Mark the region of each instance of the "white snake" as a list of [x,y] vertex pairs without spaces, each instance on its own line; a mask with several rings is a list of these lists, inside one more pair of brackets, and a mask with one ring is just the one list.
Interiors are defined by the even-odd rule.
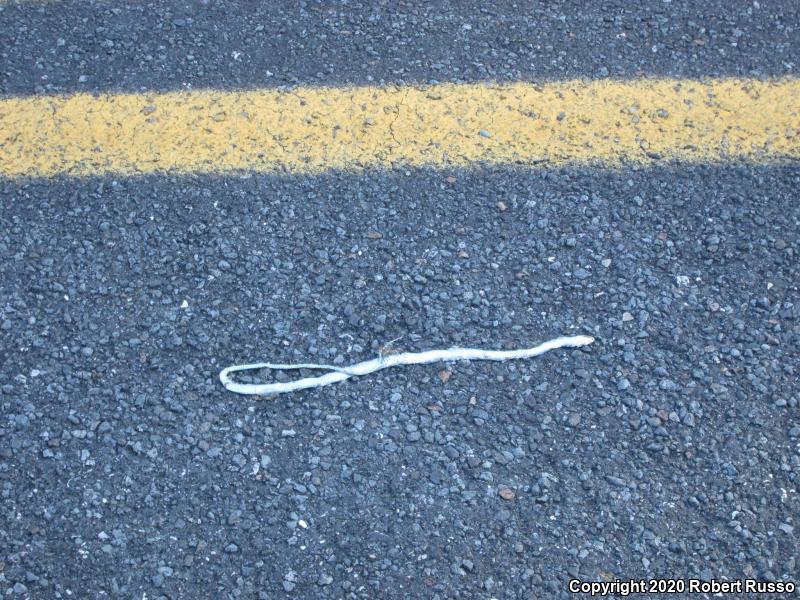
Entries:
[[[269,396],[310,388],[319,387],[346,380],[351,377],[363,375],[387,368],[401,365],[424,364],[443,361],[480,360],[501,361],[534,357],[554,349],[565,347],[580,347],[593,343],[594,337],[579,335],[575,336],[555,338],[532,348],[505,351],[455,347],[448,349],[432,350],[421,352],[408,352],[386,355],[343,368],[331,365],[315,364],[289,364],[259,363],[229,366],[220,372],[219,379],[227,390],[239,394]],[[303,378],[285,383],[253,384],[237,383],[228,376],[232,373],[258,369],[287,370],[310,369],[331,371],[321,376]]]

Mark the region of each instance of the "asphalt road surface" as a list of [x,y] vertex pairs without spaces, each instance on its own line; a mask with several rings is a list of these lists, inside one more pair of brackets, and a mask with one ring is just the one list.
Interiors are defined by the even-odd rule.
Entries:
[[[666,578],[798,582],[800,537],[800,234],[800,167],[793,160],[547,167],[382,168],[281,174],[260,172],[0,178],[0,594],[5,598],[568,598],[568,582]],[[800,59],[800,6],[795,2],[504,2],[298,2],[57,2],[0,2],[0,93],[4,98],[57,94],[324,86],[655,77],[794,77]],[[392,369],[336,385],[267,400],[230,394],[216,380],[222,366],[257,360],[352,363],[373,357],[391,339],[399,351],[461,346],[513,348],[579,332],[598,338],[585,349],[553,352],[531,361],[418,366]]]

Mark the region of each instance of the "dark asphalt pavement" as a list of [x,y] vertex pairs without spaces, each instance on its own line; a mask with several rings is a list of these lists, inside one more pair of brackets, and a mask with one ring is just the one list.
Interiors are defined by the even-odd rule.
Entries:
[[557,80],[578,77],[599,78],[741,76],[782,76],[797,73],[800,42],[800,3],[790,0],[733,1],[649,0],[634,2],[619,0],[524,2],[467,0],[456,2],[383,1],[295,2],[284,0],[265,2],[198,0],[143,2],[68,0],[0,4],[0,93],[19,95],[84,91],[124,91],[274,87],[281,85],[326,85],[495,80]]
[[[798,580],[800,521],[800,267],[800,167],[792,164],[553,170],[378,171],[285,177],[266,175],[0,181],[0,596],[14,598],[567,598],[567,581],[652,578]],[[478,3],[300,3],[304,8],[209,2],[0,4],[0,91],[7,94],[312,84],[659,75],[793,75],[800,53],[797,3],[657,2],[550,3],[522,8],[501,1],[484,10]],[[556,351],[529,362],[397,368],[326,388],[264,401],[228,394],[216,379],[220,367],[251,360],[350,362],[373,357],[389,339],[402,351],[448,346],[517,347],[572,333],[594,334],[598,341],[582,351]]]

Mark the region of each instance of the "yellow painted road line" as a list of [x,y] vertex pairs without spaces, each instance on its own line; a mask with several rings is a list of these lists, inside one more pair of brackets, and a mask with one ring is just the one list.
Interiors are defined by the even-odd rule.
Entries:
[[298,173],[337,169],[408,166],[459,167],[482,163],[533,165],[596,164],[614,168],[627,163],[747,161],[765,163],[800,158],[800,79],[766,81],[734,79],[686,80],[651,79],[632,81],[571,81],[542,84],[446,84],[428,87],[307,88],[237,92],[209,91],[141,94],[85,95],[0,99],[0,174],[5,177],[164,172],[222,172],[249,170]]

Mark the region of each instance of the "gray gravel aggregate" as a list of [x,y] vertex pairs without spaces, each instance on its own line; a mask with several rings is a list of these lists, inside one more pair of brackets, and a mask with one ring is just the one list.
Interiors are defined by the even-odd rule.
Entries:
[[[798,493],[798,260],[797,167],[728,166],[606,172],[513,170],[375,172],[304,177],[142,177],[0,183],[0,380],[1,592],[37,598],[172,597],[566,597],[567,578],[674,576],[788,578],[796,576]],[[227,394],[215,379],[220,367],[239,360],[358,360],[373,356],[386,341],[408,351],[453,344],[512,347],[571,332],[591,333],[598,341],[584,350],[555,352],[526,363],[430,365],[384,371],[342,384],[267,401]]]
[[268,2],[208,0],[164,1],[64,0],[57,2],[12,2],[0,4],[0,93],[11,94],[161,90],[192,88],[227,88],[493,80],[544,80],[577,77],[630,77],[781,76],[797,73],[800,42],[800,3],[785,0],[733,1],[652,0],[554,1],[516,2],[511,0],[442,2],[295,1],[275,0]]
[[[799,166],[673,166],[655,157],[652,169],[550,169],[399,170],[300,176],[261,175],[113,177],[0,182],[0,596],[12,598],[509,598],[568,598],[566,580],[663,577],[797,579],[800,454]],[[65,1],[0,3],[0,95],[123,91],[617,77],[792,76],[798,65],[800,3],[782,1],[422,2]],[[370,358],[386,347],[413,351],[457,344],[511,349],[573,332],[597,336],[594,345],[522,362],[431,365],[389,370],[341,384],[267,401],[228,394],[216,381],[220,367],[255,360],[349,363]],[[293,373],[252,374],[286,380]]]

